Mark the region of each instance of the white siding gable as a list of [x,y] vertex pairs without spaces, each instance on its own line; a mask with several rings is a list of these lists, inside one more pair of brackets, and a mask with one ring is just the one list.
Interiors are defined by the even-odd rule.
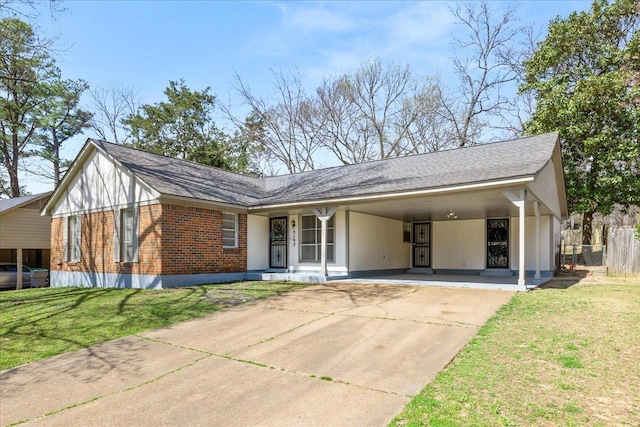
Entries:
[[105,210],[119,206],[150,202],[156,200],[159,196],[156,191],[150,188],[124,168],[116,164],[107,157],[98,151],[94,151],[83,164],[78,173],[71,180],[60,198],[52,210],[52,216],[59,216],[74,212],[81,212]]
[[529,184],[529,187],[545,206],[558,218],[562,217],[557,187],[557,179],[553,162],[549,162],[540,172],[533,183]]

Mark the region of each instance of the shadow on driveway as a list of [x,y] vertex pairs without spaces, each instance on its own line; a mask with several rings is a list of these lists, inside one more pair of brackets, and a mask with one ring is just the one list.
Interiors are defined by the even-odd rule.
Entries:
[[466,344],[477,331],[515,292],[494,290],[338,283],[315,286],[237,307],[208,316],[29,364],[0,373],[0,421],[3,426],[28,419],[35,425],[348,425],[386,425]]

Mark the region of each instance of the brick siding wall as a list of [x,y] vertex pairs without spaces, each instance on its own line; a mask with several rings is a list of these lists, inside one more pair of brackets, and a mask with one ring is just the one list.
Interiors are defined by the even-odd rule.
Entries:
[[50,255],[50,269],[53,270],[59,271],[63,270],[65,266],[63,261],[64,257],[63,238],[63,230],[64,232],[63,223],[66,218],[55,217],[57,218],[52,218],[51,231],[51,241],[50,246],[51,250]]
[[247,244],[247,214],[238,214],[238,248],[222,248],[222,211],[165,204],[156,204],[139,207],[139,217],[138,262],[124,263],[114,261],[114,228],[115,224],[114,211],[91,213],[82,215],[81,234],[81,262],[64,262],[64,218],[53,218],[51,238],[51,270],[58,271],[118,273],[127,274],[166,275],[185,274],[241,272],[246,270]]
[[162,209],[160,204],[139,207],[139,244],[138,248],[139,262],[130,263],[116,262],[114,258],[114,232],[116,211],[97,212],[81,215],[81,258],[79,262],[64,262],[64,218],[56,218],[52,219],[51,250],[51,269],[58,271],[93,272],[159,275],[162,271],[162,263],[161,254],[162,238],[161,219]]
[[238,248],[222,248],[222,211],[193,207],[164,204],[162,218],[163,226],[163,274],[227,273],[245,271],[247,254],[247,214],[238,214]]

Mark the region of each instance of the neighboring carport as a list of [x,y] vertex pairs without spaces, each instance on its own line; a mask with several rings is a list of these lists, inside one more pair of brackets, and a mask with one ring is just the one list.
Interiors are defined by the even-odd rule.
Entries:
[[[10,262],[18,264],[17,271],[21,271],[23,265],[34,268],[50,268],[51,221],[51,217],[47,215],[41,217],[40,212],[51,192],[9,199],[0,200],[0,262]],[[18,281],[17,288],[22,288],[22,274],[17,274]]]

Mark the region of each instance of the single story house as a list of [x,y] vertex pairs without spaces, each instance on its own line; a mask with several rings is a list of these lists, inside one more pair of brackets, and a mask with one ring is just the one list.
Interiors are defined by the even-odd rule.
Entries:
[[79,286],[157,288],[255,278],[277,277],[311,281],[410,272],[442,274],[517,275],[519,287],[525,287],[525,274],[538,280],[553,273],[558,266],[561,220],[568,215],[558,133],[546,134],[450,150],[272,177],[250,177],[98,140],[89,139],[43,209],[43,214],[52,216],[51,251],[51,286]]
[[[49,268],[51,232],[51,217],[47,215],[41,216],[40,212],[51,192],[47,192],[39,194],[0,200],[0,262],[9,262],[18,264],[18,270],[22,270],[23,265],[34,268]],[[22,276],[18,275],[18,279],[21,283]]]

